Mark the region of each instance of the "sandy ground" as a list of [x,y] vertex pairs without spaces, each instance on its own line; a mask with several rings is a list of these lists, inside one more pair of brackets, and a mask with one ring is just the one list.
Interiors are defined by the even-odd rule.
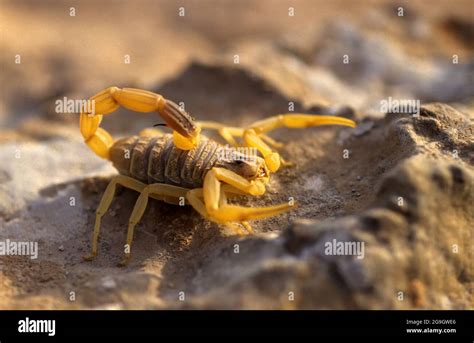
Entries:
[[[0,308],[64,309],[69,308],[147,309],[180,308],[283,309],[426,308],[453,309],[472,308],[474,202],[473,89],[473,14],[468,1],[404,2],[405,16],[397,17],[398,5],[387,1],[277,1],[250,2],[184,1],[186,17],[177,17],[178,5],[172,1],[139,1],[118,7],[111,1],[79,2],[75,18],[69,15],[70,3],[1,2],[2,96],[0,106],[0,241],[9,240],[38,242],[38,260],[23,256],[0,256]],[[55,113],[54,101],[63,97],[85,98],[110,85],[147,88],[185,105],[198,120],[214,120],[242,126],[273,114],[287,112],[290,101],[297,111],[343,115],[359,122],[358,129],[331,127],[276,131],[272,137],[286,143],[280,153],[297,165],[275,174],[264,197],[237,199],[244,206],[261,206],[280,203],[293,196],[300,206],[287,214],[253,223],[256,234],[249,237],[226,236],[222,228],[201,218],[194,210],[151,201],[135,235],[132,261],[126,269],[115,266],[121,257],[128,217],[138,194],[121,189],[103,221],[98,258],[89,264],[80,258],[89,251],[96,206],[115,169],[88,150],[79,133],[77,115]],[[133,134],[160,121],[158,116],[119,111],[105,119],[103,126],[118,137]],[[383,114],[379,105],[387,98],[420,99],[423,106],[419,118],[406,114]],[[324,243],[332,240],[365,242],[365,257],[324,255]],[[288,7],[294,6],[296,17],[288,17]],[[15,54],[21,54],[21,64],[13,64]],[[125,54],[131,56],[131,64],[123,64]],[[345,53],[351,58],[348,64],[341,63]]]

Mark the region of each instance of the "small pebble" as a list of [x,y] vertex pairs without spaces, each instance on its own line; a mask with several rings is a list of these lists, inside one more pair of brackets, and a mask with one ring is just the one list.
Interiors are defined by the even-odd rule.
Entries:
[[64,246],[62,245],[60,246],[59,246],[58,250],[62,252],[63,251],[65,250]]
[[110,277],[105,277],[102,281],[102,286],[106,289],[113,289],[117,287],[115,280]]

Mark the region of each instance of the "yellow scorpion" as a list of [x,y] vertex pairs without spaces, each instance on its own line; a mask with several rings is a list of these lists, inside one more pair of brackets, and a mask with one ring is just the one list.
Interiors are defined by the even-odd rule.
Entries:
[[[281,114],[258,121],[245,128],[230,127],[214,122],[198,122],[173,102],[158,94],[140,89],[110,87],[90,98],[95,104],[95,113],[82,112],[80,116],[80,131],[90,149],[102,158],[110,160],[119,173],[109,183],[97,209],[92,241],[92,253],[83,258],[90,260],[96,256],[101,220],[112,202],[117,184],[140,193],[129,220],[125,249],[125,256],[120,265],[125,265],[129,262],[134,229],[146,209],[149,197],[173,204],[188,204],[208,220],[224,225],[237,234],[253,233],[248,221],[278,215],[294,207],[290,202],[274,206],[251,208],[228,204],[227,198],[237,195],[259,196],[265,193],[270,174],[276,172],[280,167],[289,164],[282,159],[276,150],[283,145],[265,134],[280,127],[297,128],[334,124],[355,127],[355,121],[341,117],[306,114]],[[133,136],[114,141],[111,135],[99,126],[104,116],[117,110],[120,106],[138,112],[158,112],[173,133],[165,134],[156,128],[143,130],[139,136]],[[231,147],[239,147],[236,137],[241,140],[240,147],[250,148],[262,154],[250,156],[236,149],[232,154],[226,153],[229,148],[203,136],[200,129],[215,129]]]

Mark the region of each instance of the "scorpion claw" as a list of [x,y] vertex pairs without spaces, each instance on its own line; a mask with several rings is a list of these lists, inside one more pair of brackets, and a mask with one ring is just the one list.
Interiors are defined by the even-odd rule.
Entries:
[[275,172],[279,169],[281,164],[281,160],[279,154],[274,152],[271,153],[264,157],[267,166],[268,168],[271,172]]

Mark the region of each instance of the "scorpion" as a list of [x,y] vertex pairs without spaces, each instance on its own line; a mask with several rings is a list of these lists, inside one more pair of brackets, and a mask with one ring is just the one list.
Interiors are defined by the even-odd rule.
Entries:
[[[130,216],[123,259],[118,266],[126,266],[130,260],[134,229],[145,212],[149,197],[173,204],[191,205],[204,219],[223,225],[236,234],[241,235],[254,233],[249,221],[278,215],[289,210],[297,204],[291,202],[265,207],[246,207],[228,203],[227,199],[233,196],[246,195],[257,196],[264,195],[271,173],[275,173],[282,166],[292,165],[281,157],[277,151],[283,145],[267,135],[269,131],[282,127],[301,128],[331,124],[355,127],[355,122],[344,117],[292,113],[276,115],[257,121],[245,128],[233,127],[210,121],[197,121],[175,103],[153,92],[132,88],[109,87],[90,98],[95,104],[95,113],[91,113],[83,108],[80,114],[80,131],[88,147],[97,155],[112,162],[119,174],[113,177],[107,187],[97,208],[92,240],[92,253],[83,257],[88,262],[96,256],[102,218],[110,206],[118,184],[140,193]],[[136,135],[114,141],[111,135],[99,126],[104,116],[115,111],[121,106],[132,111],[145,113],[157,112],[166,123],[162,124],[172,129],[172,133],[165,133],[156,128],[146,128]],[[259,152],[250,158],[237,150],[231,155],[223,153],[227,147],[201,134],[202,129],[216,130],[231,147],[247,147]]]

